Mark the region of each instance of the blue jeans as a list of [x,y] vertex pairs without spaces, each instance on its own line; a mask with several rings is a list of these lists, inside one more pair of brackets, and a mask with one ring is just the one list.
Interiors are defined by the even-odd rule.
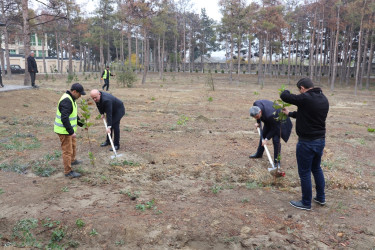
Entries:
[[301,184],[302,196],[302,203],[307,206],[311,206],[312,192],[311,173],[313,174],[315,182],[316,190],[317,195],[316,196],[318,201],[325,202],[325,181],[323,172],[320,165],[321,163],[321,158],[323,154],[323,150],[325,146],[325,139],[320,139],[309,141],[300,139],[297,144],[296,149],[296,155],[298,167],[298,171],[300,179]]

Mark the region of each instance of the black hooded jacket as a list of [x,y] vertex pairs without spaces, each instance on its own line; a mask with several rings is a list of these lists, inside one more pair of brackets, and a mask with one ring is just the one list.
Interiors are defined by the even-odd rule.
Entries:
[[292,94],[287,90],[283,91],[280,96],[283,101],[297,106],[298,107],[297,111],[289,112],[290,117],[296,118],[296,132],[300,139],[313,140],[321,138],[325,138],[326,130],[326,120],[329,109],[329,104],[328,100],[320,88],[312,88],[306,92],[298,95]]

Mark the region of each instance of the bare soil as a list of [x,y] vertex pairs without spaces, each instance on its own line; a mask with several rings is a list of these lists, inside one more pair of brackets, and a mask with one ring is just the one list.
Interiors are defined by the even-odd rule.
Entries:
[[[52,129],[58,99],[71,84],[66,82],[67,76],[56,75],[47,79],[41,74],[37,75],[39,89],[7,92],[0,92],[0,232],[2,246],[22,246],[50,248],[111,249],[293,249],[373,249],[375,245],[375,155],[375,133],[367,130],[375,127],[375,102],[374,81],[371,90],[360,91],[354,96],[354,87],[338,86],[333,93],[324,83],[322,87],[330,102],[330,110],[327,121],[327,139],[322,165],[326,179],[327,205],[323,207],[313,203],[311,212],[299,210],[289,206],[289,201],[299,199],[301,195],[295,153],[297,138],[294,128],[289,142],[282,145],[282,168],[287,176],[276,179],[268,173],[269,163],[265,155],[262,159],[248,159],[256,149],[259,138],[247,111],[256,99],[278,100],[278,89],[283,83],[296,94],[295,79],[289,87],[286,79],[269,78],[262,89],[257,83],[255,76],[241,75],[241,79],[230,84],[226,75],[214,74],[215,91],[210,90],[206,83],[208,74],[166,74],[163,80],[159,80],[158,75],[151,73],[147,84],[136,83],[133,88],[119,88],[113,78],[110,85],[110,93],[123,100],[128,114],[121,120],[121,157],[112,161],[110,149],[99,147],[106,137],[102,122],[93,118],[99,114],[90,101],[93,125],[89,130],[91,149],[86,131],[78,129],[78,159],[84,162],[74,169],[84,174],[79,180],[64,177],[59,139]],[[86,91],[101,87],[97,74],[78,75],[78,81],[84,85]],[[40,177],[37,172],[48,168],[57,169],[48,177]],[[11,80],[4,79],[5,84],[22,84],[22,76],[16,76]],[[34,229],[24,226],[32,219],[38,220]],[[95,165],[90,164],[89,151],[95,156]],[[79,225],[78,218],[85,224]]]

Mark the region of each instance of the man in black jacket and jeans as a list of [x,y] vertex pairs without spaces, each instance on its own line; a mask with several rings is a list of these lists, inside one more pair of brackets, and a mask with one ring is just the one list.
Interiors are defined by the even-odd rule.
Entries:
[[34,57],[34,51],[31,51],[31,52],[28,58],[27,59],[28,67],[28,71],[30,74],[31,80],[31,84],[33,88],[39,88],[37,87],[39,86],[35,85],[36,73],[38,73],[38,70],[36,61]]
[[[249,156],[249,158],[261,158],[263,154],[264,150],[264,145],[272,138],[273,145],[274,151],[274,161],[275,167],[280,164],[278,156],[281,152],[281,145],[280,136],[286,143],[290,136],[292,128],[292,123],[289,117],[284,123],[280,124],[275,118],[277,118],[280,111],[273,108],[273,102],[266,100],[256,100],[250,110],[250,116],[257,120],[255,126],[260,128],[261,133],[258,148],[255,154]],[[265,125],[262,127],[261,122]],[[279,130],[281,125],[281,131]]]
[[312,191],[311,174],[313,174],[316,187],[316,197],[312,200],[320,205],[325,205],[325,181],[323,172],[320,165],[324,147],[325,147],[326,120],[329,109],[329,103],[327,99],[320,88],[314,86],[313,82],[308,78],[303,78],[298,81],[297,86],[301,94],[297,95],[292,94],[287,90],[283,91],[280,96],[283,101],[297,106],[297,111],[291,112],[286,108],[282,111],[290,117],[296,118],[296,132],[298,136],[298,141],[296,149],[296,155],[298,167],[298,173],[300,178],[302,193],[302,200],[296,201],[290,201],[291,205],[300,209],[311,210]]
[[94,101],[103,119],[106,113],[107,127],[107,138],[105,142],[100,145],[103,147],[110,145],[110,141],[108,135],[110,132],[110,136],[114,135],[113,143],[114,143],[115,150],[118,150],[120,146],[120,122],[121,118],[125,115],[125,108],[123,102],[117,98],[110,94],[105,92],[99,91],[97,89],[93,89],[90,93],[91,97]]

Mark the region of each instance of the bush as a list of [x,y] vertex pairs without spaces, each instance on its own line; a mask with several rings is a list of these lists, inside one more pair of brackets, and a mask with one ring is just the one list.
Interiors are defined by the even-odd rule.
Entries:
[[222,68],[221,73],[224,74],[224,70]]
[[215,68],[215,73],[217,73],[218,72]]
[[130,89],[137,80],[136,74],[132,71],[130,70],[126,70],[117,74],[117,81],[120,85],[121,87],[125,87],[125,84]]
[[247,72],[244,70],[243,73],[244,74]]
[[198,69],[195,69],[195,72],[198,73]]

